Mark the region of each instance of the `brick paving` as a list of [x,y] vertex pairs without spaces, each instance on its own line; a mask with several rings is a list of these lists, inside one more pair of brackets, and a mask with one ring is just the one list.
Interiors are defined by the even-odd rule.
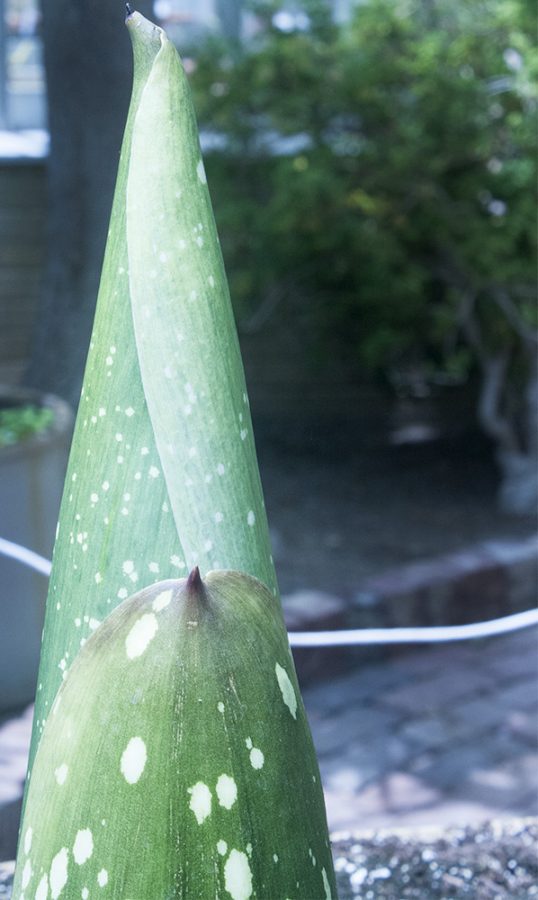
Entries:
[[331,830],[460,824],[493,817],[538,815],[538,635],[535,628],[485,641],[418,649],[379,664],[371,664],[325,683],[304,689],[304,697],[320,762]]
[[[331,830],[383,828],[471,823],[493,817],[538,815],[538,634],[535,628],[485,641],[418,649],[382,662],[364,664],[349,673],[305,687],[303,693],[320,762]],[[0,724],[0,859],[12,855],[31,724],[31,709]],[[362,650],[356,647],[358,664]]]

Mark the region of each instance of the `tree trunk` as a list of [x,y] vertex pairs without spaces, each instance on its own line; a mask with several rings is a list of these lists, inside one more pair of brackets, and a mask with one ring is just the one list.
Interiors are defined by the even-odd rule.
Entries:
[[533,351],[526,394],[525,420],[523,424],[525,435],[524,445],[520,452],[510,452],[502,447],[497,455],[502,475],[499,497],[501,509],[506,512],[518,515],[535,515],[538,508],[538,361]]
[[[30,363],[25,380],[28,385],[59,394],[77,406],[93,318],[122,137],[131,89],[132,57],[128,36],[122,22],[123,4],[109,0],[95,0],[91,3],[81,3],[70,0],[43,0],[43,27],[51,144],[48,171],[49,206],[48,217],[48,252]],[[143,0],[135,5],[144,14],[151,15],[151,0]]]

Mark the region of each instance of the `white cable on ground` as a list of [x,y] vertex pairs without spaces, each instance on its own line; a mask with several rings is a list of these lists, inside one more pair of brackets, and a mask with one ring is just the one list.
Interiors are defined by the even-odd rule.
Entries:
[[[483,638],[508,633],[538,624],[538,608],[483,622],[449,626],[376,628],[350,629],[331,631],[289,632],[289,639],[291,647],[317,647],[447,642]],[[48,576],[51,570],[51,562],[38,554],[10,541],[0,538],[0,554],[14,559],[42,574]]]
[[51,567],[51,562],[38,554],[26,548],[0,537],[0,554],[18,561],[30,568],[46,576],[50,575]]
[[311,632],[289,632],[289,639],[292,647],[313,647],[359,645],[445,642],[483,638],[507,633],[538,624],[538,608],[489,621],[462,625],[447,626],[417,627],[374,628]]

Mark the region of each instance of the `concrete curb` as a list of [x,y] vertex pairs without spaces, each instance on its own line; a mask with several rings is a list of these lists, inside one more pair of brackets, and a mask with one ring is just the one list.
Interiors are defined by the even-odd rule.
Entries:
[[[482,542],[458,552],[395,568],[367,580],[360,586],[350,603],[338,597],[314,591],[301,591],[283,598],[285,619],[289,630],[313,630],[378,627],[399,627],[464,624],[500,617],[533,608],[538,600],[538,535],[521,540],[499,540]],[[294,654],[300,677],[303,683],[399,652],[397,647],[346,648],[295,649]]]

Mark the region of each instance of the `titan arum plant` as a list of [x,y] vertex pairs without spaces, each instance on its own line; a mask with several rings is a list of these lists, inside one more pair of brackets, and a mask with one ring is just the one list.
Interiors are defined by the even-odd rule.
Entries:
[[134,48],[134,86],[122,151],[95,321],[56,540],[44,635],[29,769],[14,888],[14,900],[73,898],[249,900],[332,900],[336,893],[320,777],[283,621],[273,565],[240,354],[187,82],[177,53],[162,30],[128,8],[127,24]]

